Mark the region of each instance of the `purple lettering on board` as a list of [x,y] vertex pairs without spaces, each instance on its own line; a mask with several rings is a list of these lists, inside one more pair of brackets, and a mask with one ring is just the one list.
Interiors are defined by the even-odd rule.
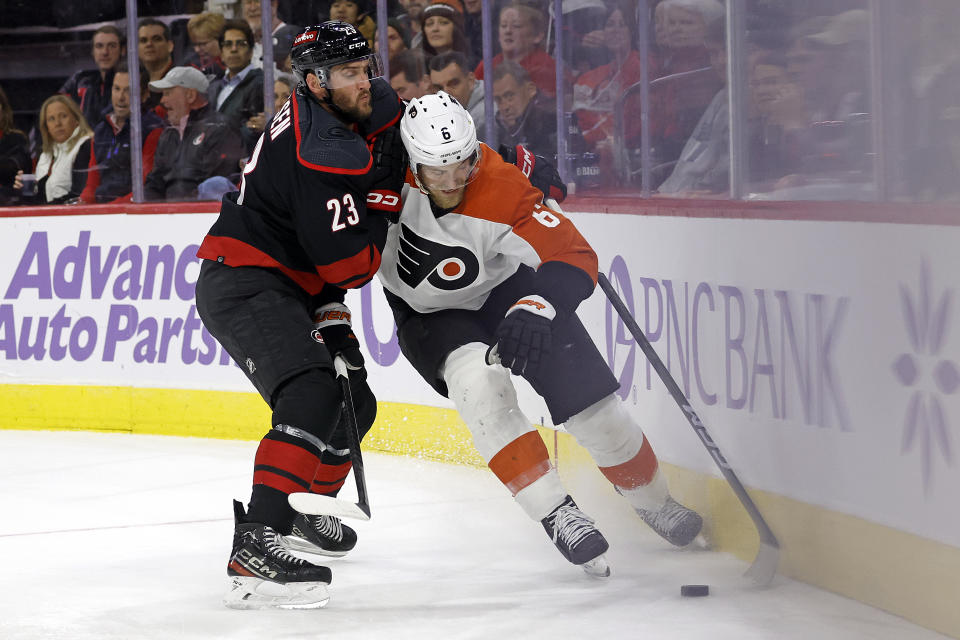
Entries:
[[[53,274],[53,291],[59,299],[79,299],[81,296],[90,238],[90,231],[80,231],[77,245],[69,245],[62,249],[56,259]],[[72,270],[69,279],[66,272],[69,266]]]
[[360,289],[361,303],[361,312],[364,341],[371,358],[379,365],[385,367],[392,365],[398,358],[400,354],[396,323],[392,322],[391,335],[387,342],[381,342],[377,336],[373,317],[371,285],[367,284]]
[[[625,400],[628,396],[633,385],[636,357],[636,343],[610,302],[606,299],[605,310],[606,353],[608,366],[618,379],[619,385],[618,395]],[[635,307],[632,285],[629,270],[622,256],[616,255],[612,261],[608,273],[608,278],[611,284],[620,294],[628,310],[633,316]],[[618,346],[627,346],[627,353],[619,376],[617,376],[617,358]]]
[[134,336],[138,323],[138,311],[133,305],[117,304],[111,306],[104,340],[103,361],[110,362],[115,359],[116,347],[119,342],[127,341]]
[[[49,252],[47,232],[33,232],[23,253],[5,294],[5,299],[16,299],[24,289],[36,288],[39,299],[52,299],[52,293]],[[32,273],[32,265],[36,261],[36,271]]]
[[[745,304],[743,294],[738,288],[731,286],[720,286],[719,290],[724,299],[725,315],[725,359],[726,381],[726,407],[734,409],[743,408],[746,402],[748,388],[748,365],[743,343],[746,331],[746,325]],[[740,376],[740,395],[735,397],[733,389],[733,363],[735,357],[739,362]],[[739,328],[732,333],[734,308],[739,318]]]

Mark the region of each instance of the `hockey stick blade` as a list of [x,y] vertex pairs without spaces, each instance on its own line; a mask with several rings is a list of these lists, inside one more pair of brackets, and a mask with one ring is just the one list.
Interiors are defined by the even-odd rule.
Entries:
[[369,505],[358,504],[332,497],[302,492],[290,494],[288,498],[290,506],[298,512],[310,515],[326,515],[370,521],[370,514]]
[[753,562],[744,574],[759,586],[766,586],[770,584],[776,574],[779,564],[780,549],[775,540],[773,544],[761,540],[759,546],[758,552]]
[[337,378],[341,387],[343,415],[346,421],[346,431],[352,468],[358,496],[358,502],[354,503],[337,498],[304,492],[293,493],[288,496],[288,502],[296,511],[310,515],[329,515],[370,521],[371,512],[367,495],[364,469],[349,379],[349,373],[345,362],[342,357],[336,356],[334,362]]
[[617,292],[603,273],[598,273],[598,283],[617,314],[630,332],[691,426],[704,445],[756,527],[759,539],[758,553],[753,562],[744,575],[751,579],[760,586],[766,586],[772,581],[779,564],[779,542],[750,496],[708,432],[704,424],[656,352]]

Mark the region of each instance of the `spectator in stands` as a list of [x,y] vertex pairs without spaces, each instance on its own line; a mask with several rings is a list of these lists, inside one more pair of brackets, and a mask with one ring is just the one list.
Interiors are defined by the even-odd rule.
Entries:
[[430,92],[430,78],[427,72],[421,52],[414,50],[405,50],[389,61],[391,77],[389,82],[402,100],[410,100],[420,97]]
[[332,0],[329,11],[329,19],[342,21],[354,25],[357,29],[367,40],[370,46],[374,46],[374,41],[376,34],[376,24],[372,16],[376,9],[375,4],[369,0]]
[[[659,184],[669,173],[704,112],[723,85],[720,79],[710,65],[710,55],[704,43],[706,30],[710,24],[724,21],[724,7],[718,0],[664,0],[655,5],[653,21],[653,44],[649,53],[650,146],[651,162],[654,166],[653,185]],[[633,114],[627,121],[639,124],[639,93],[630,97],[625,105],[627,112]],[[634,130],[628,148],[639,150],[638,133]]]
[[423,36],[422,48],[427,60],[439,54],[455,50],[471,57],[470,46],[464,31],[463,7],[460,0],[431,0],[421,15],[421,20]]
[[263,112],[263,70],[252,66],[253,44],[253,34],[248,23],[242,20],[227,20],[219,40],[222,58],[228,70],[223,78],[211,82],[208,91],[208,100],[235,130],[243,135],[245,147],[250,151],[257,140],[250,135],[251,130],[246,125],[248,120],[257,114]]
[[[408,31],[404,25],[396,18],[388,18],[387,39],[388,52],[385,58],[389,60],[401,52],[410,48],[410,36]],[[374,48],[379,53],[379,37],[374,42]]]
[[[611,7],[602,0],[579,0],[563,4],[564,51],[563,58],[573,74],[577,75],[608,63],[610,58],[604,37],[604,26]],[[633,1],[624,16],[629,22],[634,22],[637,1]],[[549,16],[553,16],[553,6],[549,5]]]
[[[495,70],[503,61],[513,61],[524,68],[538,90],[552,99],[556,94],[556,76],[555,61],[544,49],[546,33],[546,17],[543,12],[534,6],[516,1],[502,7],[499,16],[499,30],[498,35],[501,52],[493,59],[492,63]],[[476,78],[482,80],[484,76],[484,65],[482,60],[474,71]]]
[[[252,62],[256,68],[262,68],[263,47],[262,42],[262,23],[261,4],[260,0],[241,0],[241,11],[242,17],[249,25],[254,35],[254,43],[252,47]],[[271,12],[270,19],[272,28],[270,33],[274,33],[285,24],[278,16],[278,8],[279,0],[271,0]]]
[[94,126],[101,120],[103,111],[110,104],[110,94],[113,74],[118,62],[125,53],[125,40],[121,31],[112,25],[103,25],[94,32],[92,44],[92,56],[98,69],[75,72],[61,87],[58,92],[69,96],[76,102],[90,125]]
[[721,19],[712,23],[706,32],[706,45],[710,55],[711,66],[723,86],[716,94],[701,117],[692,134],[685,144],[671,174],[659,187],[660,194],[695,197],[717,197],[727,193],[729,185],[729,116],[726,83],[726,60],[725,24]]
[[[290,97],[295,88],[294,81],[287,77],[283,76],[276,78],[274,84],[274,113],[278,112]],[[266,123],[265,114],[262,112],[247,120],[246,127],[251,130],[253,136],[255,137],[262,133]]]
[[224,27],[225,19],[222,14],[210,12],[204,12],[191,17],[186,25],[193,50],[193,54],[185,63],[196,67],[211,79],[221,78],[226,71],[226,67],[221,58],[221,53],[219,42]]
[[[141,65],[147,70],[149,81],[161,80],[173,66],[172,54],[174,45],[169,28],[166,24],[154,18],[142,18],[138,23],[138,54]],[[147,107],[157,110],[159,115],[164,116],[160,92],[151,91],[147,101]]]
[[423,10],[428,3],[428,0],[399,0],[401,5],[404,9],[405,13],[401,14],[398,19],[407,29],[411,35],[408,47],[412,49],[417,49],[421,47],[423,38],[421,17]]
[[165,23],[157,19],[148,17],[140,20],[138,24],[138,51],[140,63],[148,72],[150,81],[162,79],[173,65],[172,53],[174,45],[169,28]]
[[[543,95],[538,89],[525,69],[513,61],[504,61],[494,69],[493,79],[494,102],[498,110],[496,119],[499,144],[509,146],[522,144],[535,154],[540,155],[556,163],[557,142],[556,111],[554,100]],[[581,153],[584,149],[583,137],[578,130],[570,131],[567,139],[568,151],[572,153]]]
[[451,51],[435,56],[430,60],[429,73],[432,93],[443,90],[458,100],[463,107],[469,112],[474,122],[478,139],[483,140],[485,127],[484,86],[482,82],[477,81],[465,54],[455,51]]
[[861,8],[832,16],[824,28],[816,33],[798,37],[787,51],[788,68],[794,81],[801,87],[804,98],[804,110],[808,119],[808,131],[804,139],[805,173],[837,174],[841,171],[860,171],[866,179],[872,167],[870,132],[870,98],[868,64],[868,39],[869,13]]
[[[628,5],[611,2],[608,7],[601,40],[609,52],[611,62],[580,75],[573,86],[574,108],[588,148],[600,154],[602,164],[607,165],[607,161],[613,152],[614,126],[614,107],[624,90],[640,80],[641,70],[640,57],[635,47],[635,40]],[[626,128],[625,139],[628,145],[640,144],[640,113],[632,114],[624,119]]]
[[749,77],[749,143],[747,156],[748,168],[748,181],[752,191],[764,191],[777,186],[776,181],[799,170],[800,166],[801,139],[807,126],[808,117],[805,112],[802,90],[790,77],[785,56],[781,52],[765,51],[752,54]]
[[[131,134],[130,115],[132,106],[129,70],[125,60],[121,60],[114,74],[111,93],[111,107],[106,111],[104,119],[94,128],[93,148],[86,185],[80,198],[84,203],[106,203],[128,198],[132,190],[131,155]],[[141,107],[142,174],[145,179],[152,168],[156,147],[165,125],[155,111]],[[139,94],[142,101],[148,90],[146,73],[141,73]]]
[[[44,204],[72,204],[77,202],[86,184],[91,147],[92,132],[77,104],[67,96],[58,94],[48,98],[41,107],[39,121],[43,150],[36,166],[37,186],[37,195],[31,198],[22,197],[22,201]],[[14,182],[14,188],[19,190],[23,187],[22,172],[18,172]]]
[[192,67],[173,67],[162,80],[150,82],[151,89],[162,92],[162,101],[171,125],[161,135],[154,158],[154,165],[145,182],[145,196],[147,200],[213,198],[236,188],[235,178],[239,173],[239,161],[244,153],[239,135],[207,100],[208,81],[202,72]]
[[16,203],[19,199],[19,193],[14,188],[14,182],[18,173],[30,172],[32,165],[28,150],[28,141],[26,135],[15,127],[12,107],[2,87],[0,87],[0,206]]
[[482,0],[463,0],[464,10],[464,29],[467,39],[470,44],[470,50],[468,58],[477,61],[481,60],[483,56],[482,45]]

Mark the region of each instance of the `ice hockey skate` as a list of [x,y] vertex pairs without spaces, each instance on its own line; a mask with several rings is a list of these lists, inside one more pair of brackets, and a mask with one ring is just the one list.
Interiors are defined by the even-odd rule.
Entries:
[[310,609],[324,607],[330,599],[327,587],[332,580],[330,568],[315,565],[291,555],[283,544],[281,536],[271,527],[261,524],[248,522],[242,505],[234,500],[235,528],[233,546],[227,570],[231,585],[224,599],[226,607],[237,609],[260,609],[267,608],[290,609]]
[[658,510],[649,510],[641,508],[636,508],[637,513],[655,532],[675,546],[685,546],[691,543],[699,533],[702,527],[702,517],[694,511],[676,502],[672,497],[668,496],[665,503]]
[[357,534],[352,528],[342,523],[340,519],[335,516],[324,515],[318,516],[303,514],[298,514],[294,520],[292,529],[290,534],[282,537],[284,544],[289,550],[311,556],[334,557],[342,557],[355,547],[357,540]]
[[610,575],[610,570],[603,555],[610,548],[603,535],[594,525],[594,521],[579,510],[573,499],[568,495],[563,502],[546,517],[541,522],[546,532],[563,556],[573,564],[581,566],[586,573],[594,577],[606,577]]

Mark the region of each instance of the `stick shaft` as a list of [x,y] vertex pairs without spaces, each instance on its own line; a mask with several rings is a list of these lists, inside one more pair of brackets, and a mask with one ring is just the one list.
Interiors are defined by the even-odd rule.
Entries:
[[370,511],[367,493],[357,422],[347,368],[340,357],[336,357],[335,362],[336,372],[341,388],[343,403],[343,414],[347,422],[345,426],[350,455],[357,490],[358,500],[357,506],[369,515]]
[[693,409],[690,403],[654,349],[618,294],[604,274],[600,273],[598,277],[598,283],[617,313],[628,329],[694,430],[710,454],[757,528],[761,542],[779,548],[778,541],[757,507],[707,431],[705,425]]

